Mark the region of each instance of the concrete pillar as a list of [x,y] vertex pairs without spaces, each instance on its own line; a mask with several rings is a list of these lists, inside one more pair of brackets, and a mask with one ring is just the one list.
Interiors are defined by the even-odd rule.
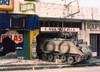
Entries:
[[83,39],[84,41],[84,35],[85,37],[84,30],[84,22],[82,22],[82,31],[81,29],[78,33],[78,39]]
[[90,44],[90,30],[88,30],[86,29],[87,27],[87,23],[85,23],[85,32],[84,31],[85,35],[85,41],[86,41],[89,46]]

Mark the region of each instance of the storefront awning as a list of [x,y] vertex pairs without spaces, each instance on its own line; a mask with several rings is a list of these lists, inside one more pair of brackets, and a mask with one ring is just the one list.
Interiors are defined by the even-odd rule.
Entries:
[[10,25],[10,15],[8,14],[0,14],[0,29],[8,29]]
[[5,14],[0,14],[0,29],[11,29],[9,28],[16,29],[22,29],[31,30],[35,30],[37,26],[38,20],[38,16],[36,15],[19,15]]
[[29,15],[28,18],[26,29],[31,30],[35,30],[37,26],[38,20],[38,16],[36,15]]

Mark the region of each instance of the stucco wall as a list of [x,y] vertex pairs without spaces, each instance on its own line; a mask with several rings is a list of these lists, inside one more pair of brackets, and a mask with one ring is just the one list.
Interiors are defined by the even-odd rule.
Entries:
[[66,7],[62,4],[47,3],[43,3],[39,2],[37,4],[37,10],[36,8],[37,12],[37,15],[40,17],[46,17],[51,18],[49,17],[56,18],[63,18],[78,19],[93,20],[100,20],[100,9],[96,8],[84,7],[80,7],[80,12],[72,16],[68,17],[67,16],[78,11],[77,6],[71,6],[71,5],[68,7]]

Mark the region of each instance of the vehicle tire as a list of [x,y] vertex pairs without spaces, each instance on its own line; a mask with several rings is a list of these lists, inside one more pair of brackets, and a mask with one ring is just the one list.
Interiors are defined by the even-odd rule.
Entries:
[[72,56],[68,56],[70,57],[67,57],[67,60],[68,64],[73,64],[74,62],[74,58]]
[[63,55],[61,57],[62,62],[65,62],[67,58],[65,57],[67,56]]
[[42,58],[40,59],[44,60],[47,60],[47,54],[42,54]]
[[50,52],[54,51],[55,47],[55,44],[51,41],[48,40],[44,42],[41,46],[41,50],[45,53],[52,53]]
[[60,58],[59,55],[55,55],[54,57],[54,61],[57,61],[55,60]]
[[81,56],[75,56],[75,60],[77,63],[81,62]]
[[54,57],[52,54],[49,54],[48,57],[48,61],[53,61]]
[[65,41],[64,41],[60,43],[59,48],[60,53],[63,54],[68,53],[70,51],[70,47],[68,43]]

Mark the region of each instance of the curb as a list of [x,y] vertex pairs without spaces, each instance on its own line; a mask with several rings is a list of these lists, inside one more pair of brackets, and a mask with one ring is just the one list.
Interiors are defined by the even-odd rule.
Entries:
[[36,70],[47,69],[51,69],[64,68],[76,67],[80,67],[91,66],[100,66],[100,65],[94,64],[84,64],[70,65],[65,64],[67,65],[45,65],[41,66],[37,65],[34,66],[31,64],[32,65],[28,64],[30,66],[18,65],[13,66],[15,65],[8,66],[10,65],[5,66],[7,65],[3,66],[0,66],[0,71],[5,71],[18,70]]
[[6,71],[19,70],[29,70],[33,68],[31,67],[10,67],[6,68],[0,68],[0,71]]

